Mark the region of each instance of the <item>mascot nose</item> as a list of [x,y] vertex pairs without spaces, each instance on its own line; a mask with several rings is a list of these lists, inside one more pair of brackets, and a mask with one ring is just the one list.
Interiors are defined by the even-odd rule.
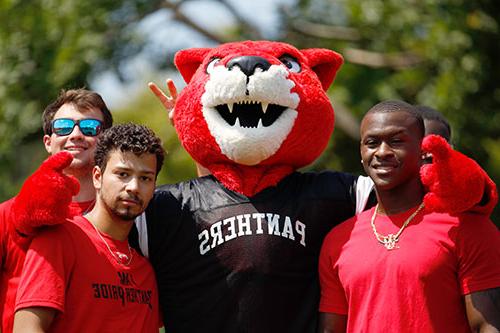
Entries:
[[234,66],[238,66],[247,76],[251,76],[254,72],[256,68],[260,68],[264,71],[266,71],[270,68],[271,64],[264,58],[256,56],[241,56],[231,59],[227,64],[227,69],[232,69]]

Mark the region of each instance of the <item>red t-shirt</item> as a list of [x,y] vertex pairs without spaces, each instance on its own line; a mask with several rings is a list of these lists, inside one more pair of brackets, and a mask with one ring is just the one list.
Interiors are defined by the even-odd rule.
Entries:
[[[321,252],[319,269],[321,286],[320,312],[347,314],[348,319],[347,330],[353,332],[470,332],[463,300],[463,295],[500,286],[500,232],[486,217],[466,213],[457,218],[444,214],[420,212],[403,232],[397,244],[398,248],[390,251],[376,240],[370,221],[374,208],[335,227],[325,238]],[[375,222],[377,230],[381,235],[395,234],[414,209],[390,217],[378,215]]]
[[[15,242],[13,232],[15,232],[12,228],[12,205],[15,199],[13,198],[0,204],[0,300],[0,314],[1,320],[0,327],[0,331],[4,333],[11,333],[13,329],[14,308],[17,289],[23,266],[26,252],[26,247],[29,246],[29,238],[24,242],[22,246]],[[78,203],[74,202],[71,205],[78,208],[82,211],[88,210],[95,200]]]
[[[157,333],[159,326],[159,315],[158,294],[153,268],[147,260],[132,249],[133,257],[128,266],[117,263],[104,242],[89,221],[82,217],[76,217],[72,223],[68,223],[45,230],[34,238],[27,254],[16,301],[16,311],[30,307],[49,307],[59,311],[51,325],[51,332],[124,332]],[[129,254],[128,241],[117,241],[104,234],[102,235],[111,250]]]

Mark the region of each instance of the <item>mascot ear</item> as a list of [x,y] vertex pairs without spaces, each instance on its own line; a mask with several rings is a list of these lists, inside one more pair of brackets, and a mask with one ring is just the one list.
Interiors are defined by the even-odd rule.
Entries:
[[326,91],[334,80],[336,73],[342,64],[343,62],[343,57],[338,53],[331,50],[314,48],[315,49],[306,49],[300,50],[303,55],[307,58],[310,67],[317,75],[321,83],[324,90]]
[[174,62],[184,79],[186,83],[189,83],[192,77],[196,71],[203,61],[207,53],[211,51],[211,48],[190,48],[192,49],[181,50],[176,53],[174,60]]

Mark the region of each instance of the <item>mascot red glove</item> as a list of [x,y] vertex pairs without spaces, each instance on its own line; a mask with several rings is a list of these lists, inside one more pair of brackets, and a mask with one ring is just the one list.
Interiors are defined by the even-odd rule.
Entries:
[[79,183],[74,177],[63,174],[63,170],[72,163],[73,156],[68,152],[61,152],[50,157],[45,161],[41,165],[25,182],[20,192],[13,203],[14,227],[19,233],[26,235],[32,235],[39,226],[46,225],[53,225],[62,223],[73,216],[78,213],[70,208],[70,204],[73,196],[79,192]]
[[429,192],[425,195],[424,200],[426,207],[432,211],[456,214],[465,211],[475,212],[487,215],[491,213],[498,201],[498,194],[494,183],[475,161],[457,151],[453,150],[449,145],[444,138],[436,135],[431,135],[424,138],[422,145],[422,150],[431,153],[433,161],[432,164],[426,164],[421,169],[421,179],[423,184],[428,188]]

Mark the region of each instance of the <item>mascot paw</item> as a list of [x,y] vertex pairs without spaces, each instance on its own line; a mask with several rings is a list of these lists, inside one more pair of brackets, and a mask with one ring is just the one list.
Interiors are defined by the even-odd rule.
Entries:
[[71,154],[67,152],[62,152],[50,157],[27,179],[18,195],[15,199],[12,209],[14,214],[14,226],[17,231],[25,235],[30,235],[34,233],[37,227],[45,225],[53,225],[63,223],[66,219],[74,216],[75,212],[69,208],[73,196],[79,192],[79,183],[74,177],[63,174],[63,170],[71,164],[73,158]]
[[490,214],[497,202],[498,198],[495,185],[487,175],[475,161],[460,153],[452,149],[443,137],[435,135],[431,135],[424,138],[422,145],[422,151],[432,154],[432,163],[422,166],[420,173],[422,182],[427,188],[429,192],[424,196],[424,201],[427,208],[432,211],[456,214],[467,211],[481,213],[486,215]]

